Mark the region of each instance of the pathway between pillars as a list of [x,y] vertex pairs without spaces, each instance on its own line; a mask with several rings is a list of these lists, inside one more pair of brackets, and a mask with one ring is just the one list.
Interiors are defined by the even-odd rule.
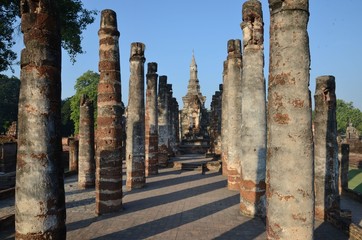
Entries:
[[[239,194],[226,189],[226,179],[219,173],[207,172],[203,175],[197,171],[183,171],[170,168],[164,168],[159,171],[159,175],[147,178],[147,183],[145,188],[125,193],[123,198],[124,210],[121,212],[98,217],[94,214],[95,204],[95,196],[94,189],[84,190],[77,190],[77,176],[68,177],[65,182],[67,209],[67,239],[175,239],[179,240],[192,239],[266,239],[264,221],[244,217],[239,214]],[[341,240],[348,239],[344,234],[327,223],[317,222],[315,231],[316,235],[315,239]],[[5,213],[14,212],[13,200],[0,200],[0,219]],[[176,161],[199,162],[205,160],[202,156],[190,155],[174,159]],[[0,232],[0,239],[13,239],[14,229]],[[362,209],[361,204],[355,203],[357,208]],[[362,212],[359,218],[361,224]]]

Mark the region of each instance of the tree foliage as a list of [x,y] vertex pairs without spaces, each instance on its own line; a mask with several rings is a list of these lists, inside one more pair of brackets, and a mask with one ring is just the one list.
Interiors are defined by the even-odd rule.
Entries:
[[99,80],[100,75],[99,74],[92,71],[87,71],[81,76],[76,80],[76,83],[74,88],[76,91],[75,95],[71,98],[71,119],[72,119],[74,123],[75,129],[74,134],[78,134],[79,130],[79,126],[80,106],[80,100],[82,95],[85,94],[93,101],[93,105],[95,110],[94,116],[96,119],[97,99],[97,88]]
[[10,77],[0,74],[0,132],[2,133],[6,131],[13,121],[17,121],[18,109],[18,102],[20,86],[20,80],[14,76]]
[[71,102],[71,98],[67,98],[67,99],[62,100],[61,105],[61,124],[62,130],[61,128],[62,137],[67,137],[71,136],[74,132],[74,124],[70,117],[71,117],[71,105],[70,107]]
[[346,132],[346,128],[348,127],[350,121],[352,123],[355,128],[362,132],[362,113],[359,109],[354,107],[352,102],[346,102],[340,99],[337,99],[337,107],[336,111],[337,125],[337,129],[338,133],[343,134]]
[[17,1],[7,0],[2,0],[0,3],[0,72],[9,69],[15,60],[16,58],[16,53],[12,51],[12,48],[15,43],[13,39],[13,33],[14,29],[13,27],[15,24],[18,13],[18,6],[15,2]]
[[[77,54],[83,53],[83,50],[81,46],[82,33],[88,25],[94,22],[97,11],[84,9],[83,6],[82,1],[78,0],[58,0],[56,2],[59,9],[61,29],[62,46],[68,53],[72,62],[74,63]],[[20,0],[1,0],[0,3],[0,72],[10,69],[16,58],[16,53],[11,49],[15,43],[13,39],[14,30],[20,13],[19,8]]]

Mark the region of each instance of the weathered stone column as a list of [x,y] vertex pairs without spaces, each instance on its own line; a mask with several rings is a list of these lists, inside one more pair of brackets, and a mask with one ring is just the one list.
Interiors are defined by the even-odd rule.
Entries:
[[176,142],[175,138],[176,136],[173,131],[174,130],[173,127],[174,123],[173,118],[174,118],[173,114],[174,110],[173,101],[173,93],[172,84],[167,84],[167,103],[168,118],[167,122],[168,128],[168,151],[170,156],[174,155]]
[[21,51],[21,72],[20,76],[21,82],[19,98],[18,127],[18,139],[15,199],[15,239],[66,239],[65,212],[64,181],[63,177],[64,168],[61,156],[62,147],[60,130],[61,126],[60,118],[61,114],[61,46],[60,27],[58,19],[58,12],[54,0],[20,0],[21,13],[21,31],[23,32],[25,48]]
[[143,43],[136,42],[131,44],[130,65],[129,95],[127,112],[126,131],[127,138],[126,147],[126,159],[127,177],[126,186],[128,190],[138,188],[142,188],[145,184],[145,114],[144,91],[144,65],[145,59],[144,55],[145,47]]
[[256,0],[249,0],[243,4],[242,15],[243,21],[241,25],[243,33],[243,65],[242,88],[241,93],[242,97],[241,104],[242,115],[241,124],[241,150],[242,158],[240,172],[241,177],[240,186],[240,210],[242,214],[249,216],[265,216],[265,182],[266,160],[266,100],[264,70],[264,41],[263,36],[264,32],[263,25],[262,7],[260,2]]
[[339,169],[339,189],[339,193],[342,194],[344,189],[345,190],[348,189],[348,181],[349,163],[349,152],[350,152],[349,148],[349,144],[342,144],[341,147],[341,157]]
[[174,136],[174,142],[175,146],[174,147],[174,151],[176,151],[178,146],[180,142],[179,131],[179,105],[176,98],[174,97],[172,97],[172,128],[173,126],[172,132]]
[[314,223],[314,212],[313,147],[311,115],[311,104],[309,87],[309,73],[310,63],[309,42],[307,30],[307,25],[309,17],[308,0],[291,1],[277,0],[269,0],[270,15],[270,57],[268,90],[268,112],[267,123],[268,129],[266,187],[267,205],[267,239],[313,239]]
[[219,84],[219,91],[217,91],[217,104],[216,108],[217,124],[215,140],[215,151],[214,153],[219,156],[221,156],[221,130],[222,112],[222,100],[223,88],[223,84]]
[[157,105],[158,107],[157,98],[157,82],[158,78],[157,69],[157,63],[152,62],[148,64],[148,72],[146,76],[147,80],[146,101],[145,127],[145,174],[146,176],[158,174],[158,114]]
[[168,129],[168,119],[169,119],[167,91],[167,76],[159,76],[158,102],[158,150],[159,154],[158,155],[159,166],[163,166],[163,167],[167,166],[168,154],[168,140],[169,136]]
[[338,164],[338,152],[337,133],[336,110],[335,79],[333,76],[321,76],[316,79],[316,91],[314,96],[315,102],[314,136],[314,173],[315,177],[314,181],[315,191],[315,217],[322,220],[326,219],[326,215],[329,211],[339,207],[339,205],[338,174],[339,169]]
[[241,89],[242,67],[241,42],[238,38],[235,40],[228,40],[228,68],[227,78],[228,84],[228,96],[227,94],[228,102],[228,130],[229,134],[228,141],[228,157],[227,161],[228,181],[228,190],[239,191],[240,173],[239,169],[241,162],[241,153],[240,149],[241,145],[241,99]]
[[76,171],[78,170],[79,152],[79,143],[78,139],[74,138],[70,138],[68,139],[69,143],[69,171]]
[[80,113],[79,136],[79,159],[78,180],[78,184],[79,188],[87,188],[95,186],[95,152],[94,147],[95,143],[94,134],[94,114],[93,101],[90,100],[87,95],[82,95],[80,103]]
[[122,126],[122,119],[123,109],[121,99],[121,84],[120,71],[119,44],[118,42],[120,33],[117,29],[117,20],[115,12],[109,9],[101,11],[101,18],[100,29],[98,33],[100,44],[99,54],[100,58],[99,63],[100,80],[98,86],[97,111],[96,158],[96,214],[100,215],[117,211],[122,209],[122,165],[121,156]]
[[222,100],[221,131],[221,149],[222,171],[222,175],[226,177],[228,176],[227,172],[228,152],[228,114],[228,95],[229,87],[227,75],[227,69],[228,63],[226,59],[223,64],[223,85]]

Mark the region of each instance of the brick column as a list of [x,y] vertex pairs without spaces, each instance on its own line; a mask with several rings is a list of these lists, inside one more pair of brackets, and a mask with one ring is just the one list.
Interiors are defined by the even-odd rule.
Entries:
[[228,183],[228,190],[239,191],[240,174],[239,172],[241,157],[241,153],[240,149],[241,145],[241,91],[242,66],[241,43],[242,42],[238,39],[234,40],[228,40],[228,52],[227,67],[228,71],[227,74],[228,88],[227,95],[228,101],[227,118],[228,130],[228,152],[227,161]]
[[249,0],[243,4],[242,13],[243,21],[241,25],[243,33],[243,70],[241,100],[242,117],[241,124],[241,146],[242,158],[240,172],[241,177],[240,188],[240,210],[242,214],[249,216],[265,216],[265,182],[266,160],[266,101],[264,71],[264,48],[262,7],[260,2],[256,0]]
[[82,95],[80,103],[80,113],[79,136],[79,155],[78,184],[79,188],[87,188],[95,186],[95,152],[94,147],[95,143],[94,136],[94,114],[93,101],[89,100],[88,96]]
[[309,7],[308,0],[289,1],[279,0],[269,0],[270,18],[270,63],[269,67],[267,124],[268,128],[266,187],[267,205],[267,239],[300,239],[309,240],[313,239],[314,225],[314,210],[313,147],[311,113],[311,98],[309,89],[310,63],[309,40],[307,30],[307,25],[309,18]]
[[121,99],[121,86],[120,71],[119,48],[119,32],[117,29],[117,21],[116,13],[111,10],[103,10],[101,13],[101,20],[100,29],[98,33],[100,45],[99,53],[100,57],[99,64],[100,80],[98,86],[97,111],[96,158],[96,214],[100,215],[117,211],[122,209],[122,167],[121,154],[122,128],[122,119],[123,109]]
[[145,114],[144,91],[144,64],[145,60],[144,55],[145,45],[142,43],[136,42],[131,44],[130,65],[129,95],[127,111],[126,132],[127,137],[126,148],[126,156],[127,178],[126,185],[128,190],[138,188],[142,188],[145,184]]
[[64,171],[61,155],[62,148],[60,131],[61,127],[61,40],[56,0],[20,0],[21,28],[23,34],[25,47],[21,53],[21,71],[20,75],[21,83],[19,96],[18,137],[15,200],[15,239],[66,239],[65,212],[64,181],[63,177]]
[[157,63],[148,63],[148,72],[146,76],[147,80],[146,101],[145,127],[145,172],[146,176],[158,174],[158,127],[157,94],[157,82],[158,78],[157,69]]

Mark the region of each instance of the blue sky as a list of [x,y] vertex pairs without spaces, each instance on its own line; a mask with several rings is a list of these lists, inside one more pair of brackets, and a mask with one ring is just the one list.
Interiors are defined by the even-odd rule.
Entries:
[[[158,75],[167,75],[169,83],[173,84],[173,93],[182,107],[182,97],[186,94],[189,77],[189,68],[193,49],[198,67],[198,74],[202,92],[207,98],[206,107],[209,108],[212,96],[222,81],[223,62],[227,55],[226,44],[229,39],[242,39],[242,32],[240,28],[241,18],[241,7],[245,0],[213,0],[205,1],[186,0],[178,1],[156,0],[124,0],[120,1],[110,0],[88,0],[83,2],[85,8],[98,10],[109,9],[116,10],[120,35],[122,99],[126,105],[128,101],[129,59],[130,46],[131,42],[143,42],[146,46],[145,55],[146,59],[145,70],[148,62],[158,62]],[[360,71],[362,67],[362,28],[358,25],[362,24],[362,0],[310,0],[310,15],[309,28],[311,57],[310,91],[314,94],[316,77],[323,75],[335,75],[337,87],[336,91],[337,97],[348,102],[352,101],[357,108],[362,109],[362,84]],[[84,31],[82,46],[86,53],[77,57],[77,62],[72,66],[67,55],[63,51],[62,76],[62,99],[74,95],[74,86],[76,79],[88,70],[98,72],[98,35],[100,16],[100,12],[94,23]],[[262,0],[265,26],[265,74],[266,80],[268,75],[269,40],[269,12],[267,0]],[[22,36],[17,36],[18,44],[16,50],[21,48]],[[19,66],[15,66],[15,75],[19,77]]]

